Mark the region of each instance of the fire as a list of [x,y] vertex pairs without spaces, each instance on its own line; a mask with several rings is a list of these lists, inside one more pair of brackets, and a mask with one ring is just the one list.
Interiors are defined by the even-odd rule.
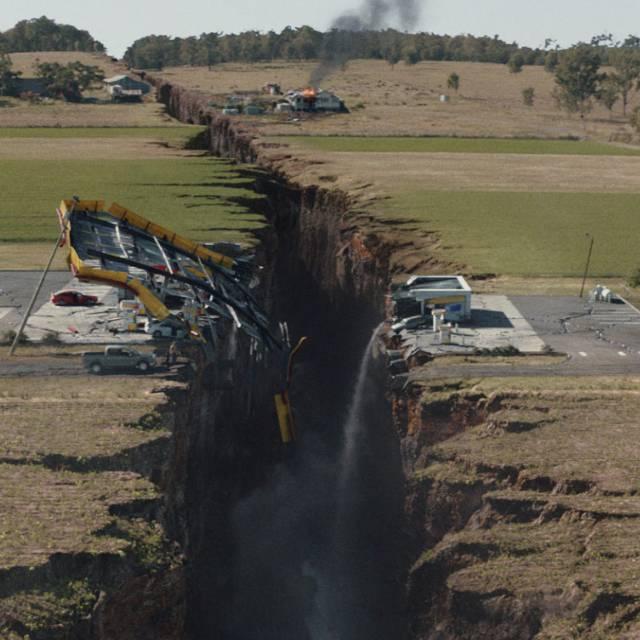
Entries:
[[304,89],[302,93],[304,98],[306,99],[310,99],[315,100],[317,96],[317,91],[315,88],[309,87],[305,89]]

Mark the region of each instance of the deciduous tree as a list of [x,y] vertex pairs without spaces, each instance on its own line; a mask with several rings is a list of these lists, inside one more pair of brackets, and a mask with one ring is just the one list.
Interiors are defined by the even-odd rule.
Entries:
[[601,81],[597,97],[598,101],[608,109],[611,115],[614,106],[621,96],[621,89],[618,77],[614,74],[607,74]]
[[0,52],[0,95],[12,95],[14,90],[15,81],[19,74],[12,71],[12,60],[8,54]]
[[66,65],[62,65],[58,63],[41,63],[36,66],[37,72],[43,79],[49,91],[58,97],[62,97],[70,101],[80,101],[82,97],[82,92],[93,84],[104,79],[104,74],[99,67],[91,65],[85,65],[79,62],[74,62]]
[[571,49],[563,52],[555,72],[556,89],[554,94],[560,106],[571,112],[579,112],[582,118],[591,108],[593,98],[598,95],[599,85],[605,74],[600,73],[601,58],[600,53],[590,45],[581,43]]
[[609,54],[609,60],[615,71],[614,78],[618,85],[620,95],[622,98],[623,110],[623,114],[626,115],[627,108],[630,94],[637,86],[638,80],[640,77],[640,49],[626,46],[616,50],[612,50]]
[[522,90],[523,102],[526,106],[533,106],[535,99],[535,89],[532,87],[528,87]]

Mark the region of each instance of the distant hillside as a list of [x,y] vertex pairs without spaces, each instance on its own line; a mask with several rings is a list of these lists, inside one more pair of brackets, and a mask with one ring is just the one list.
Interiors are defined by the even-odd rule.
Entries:
[[81,30],[71,25],[59,24],[43,15],[42,17],[18,22],[14,27],[4,32],[0,32],[0,51],[9,52],[62,51],[97,52],[104,52],[105,48],[102,43],[94,39],[88,31]]

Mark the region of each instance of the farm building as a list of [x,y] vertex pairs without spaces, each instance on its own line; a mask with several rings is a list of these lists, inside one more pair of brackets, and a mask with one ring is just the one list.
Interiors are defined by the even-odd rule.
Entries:
[[292,91],[288,92],[286,98],[294,111],[320,112],[343,112],[347,110],[343,101],[333,93],[319,89],[308,88],[301,91]]
[[134,79],[126,75],[118,75],[104,80],[105,87],[113,100],[120,101],[132,101],[141,100],[143,96],[149,93],[152,88],[148,84]]

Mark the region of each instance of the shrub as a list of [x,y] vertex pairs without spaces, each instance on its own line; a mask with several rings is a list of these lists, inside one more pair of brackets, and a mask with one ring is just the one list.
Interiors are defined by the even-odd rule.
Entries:
[[522,90],[523,101],[526,106],[533,106],[535,98],[535,89],[532,87],[528,87]]
[[459,90],[460,82],[460,77],[457,73],[453,72],[448,78],[447,83],[448,88],[449,88],[457,92]]
[[525,59],[522,53],[516,53],[512,55],[508,62],[508,66],[511,73],[517,73],[521,72],[525,63]]

